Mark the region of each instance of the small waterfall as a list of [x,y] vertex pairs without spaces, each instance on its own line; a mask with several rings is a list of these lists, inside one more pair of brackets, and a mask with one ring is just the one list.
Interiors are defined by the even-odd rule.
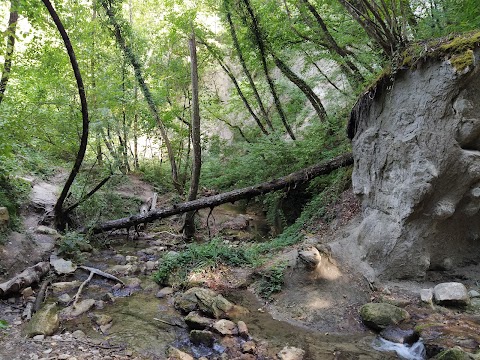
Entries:
[[424,345],[421,341],[421,339],[411,345],[407,344],[395,343],[384,339],[378,336],[373,342],[373,346],[376,350],[383,351],[395,351],[398,356],[402,359],[409,360],[422,360],[426,359],[426,350]]

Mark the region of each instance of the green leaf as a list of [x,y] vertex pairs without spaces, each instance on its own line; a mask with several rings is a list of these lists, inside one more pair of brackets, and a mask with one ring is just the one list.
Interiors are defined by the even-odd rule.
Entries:
[[2,319],[0,319],[0,329],[7,329],[9,326],[7,321]]

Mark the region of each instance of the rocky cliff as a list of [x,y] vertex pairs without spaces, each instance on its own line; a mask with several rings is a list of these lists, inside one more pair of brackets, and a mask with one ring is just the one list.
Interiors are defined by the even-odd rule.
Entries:
[[[395,278],[421,278],[429,269],[447,269],[480,259],[480,51],[477,43],[473,43],[471,48],[464,48],[454,56],[428,56],[413,68],[405,68],[390,76],[386,76],[360,99],[352,113],[349,129],[355,162],[352,178],[354,191],[361,199],[364,219],[346,237],[332,244],[332,250],[340,257],[357,257],[368,277]],[[457,63],[460,57],[468,62]]]

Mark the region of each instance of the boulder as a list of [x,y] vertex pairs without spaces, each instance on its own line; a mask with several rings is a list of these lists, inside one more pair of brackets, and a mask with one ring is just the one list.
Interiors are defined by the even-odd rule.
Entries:
[[222,320],[219,320],[213,324],[213,329],[214,329],[219,333],[222,335],[237,335],[238,333],[238,329],[235,323],[229,320],[224,319],[220,319]]
[[387,340],[395,343],[404,344],[412,344],[418,341],[419,337],[418,333],[411,329],[407,329],[407,330],[396,327],[388,327],[380,332],[380,336]]
[[36,335],[41,335],[50,336],[54,334],[58,329],[60,324],[59,317],[57,311],[56,304],[48,304],[43,307],[36,313],[32,317],[25,330],[26,337],[32,337]]
[[411,68],[406,68],[384,77],[360,98],[351,113],[349,128],[354,160],[352,179],[353,192],[361,199],[363,212],[360,224],[344,238],[339,238],[330,244],[334,257],[352,265],[370,278],[423,278],[428,270],[449,268],[480,259],[480,252],[471,250],[478,248],[478,236],[480,229],[480,101],[478,95],[480,90],[480,48],[473,50],[475,62],[461,74],[441,56]]
[[460,348],[459,347],[455,347],[455,348],[445,350],[436,355],[433,359],[438,360],[472,360],[473,358],[472,356],[464,351]]
[[299,251],[298,254],[299,259],[304,263],[307,268],[312,270],[316,268],[317,266],[321,261],[321,255],[317,248],[312,246],[313,247]]
[[408,312],[405,310],[396,306],[385,303],[370,303],[363,306],[360,310],[360,315],[364,323],[369,327],[375,330],[381,330],[386,328],[392,325],[396,325],[410,317]]
[[190,339],[193,344],[199,346],[197,345],[202,345],[210,347],[213,347],[214,342],[215,338],[213,333],[209,331],[205,330],[192,330],[190,333]]
[[255,353],[257,348],[255,342],[253,341],[246,341],[246,342],[242,344],[242,351],[243,353],[247,353],[254,354]]
[[198,330],[202,330],[210,327],[213,325],[214,321],[211,319],[201,316],[199,312],[194,311],[192,312],[191,312],[184,318],[185,322],[189,328]]
[[466,287],[462,283],[454,282],[450,282],[446,283],[442,283],[435,286],[433,290],[435,302],[441,305],[455,305],[464,306],[468,304],[469,300],[469,296]]
[[277,355],[279,359],[280,360],[300,360],[304,359],[305,353],[306,352],[302,349],[289,346],[285,346]]
[[168,350],[168,354],[167,355],[169,360],[194,360],[194,358],[190,355],[174,347],[170,347]]

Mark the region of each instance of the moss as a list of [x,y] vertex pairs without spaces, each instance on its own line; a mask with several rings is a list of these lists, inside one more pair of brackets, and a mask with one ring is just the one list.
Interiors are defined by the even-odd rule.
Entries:
[[474,55],[473,50],[469,49],[464,52],[460,54],[456,54],[451,57],[450,60],[452,66],[459,72],[463,72],[463,71],[474,63]]

